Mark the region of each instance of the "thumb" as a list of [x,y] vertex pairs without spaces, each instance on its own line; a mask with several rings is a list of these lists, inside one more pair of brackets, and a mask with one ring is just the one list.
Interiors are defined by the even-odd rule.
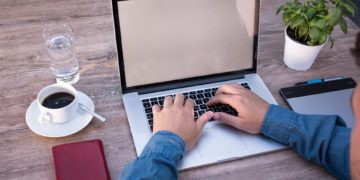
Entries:
[[196,124],[198,128],[199,132],[200,131],[204,128],[205,125],[208,121],[209,120],[212,118],[214,113],[211,111],[209,111],[203,114],[196,120]]
[[235,127],[236,126],[236,122],[239,121],[239,117],[231,115],[226,113],[221,112],[217,112],[213,114],[215,115],[213,116],[215,120],[218,120],[230,125]]

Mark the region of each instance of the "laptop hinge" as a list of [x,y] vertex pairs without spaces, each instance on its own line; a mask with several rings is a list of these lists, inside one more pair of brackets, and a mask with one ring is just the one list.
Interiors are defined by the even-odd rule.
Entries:
[[213,77],[204,79],[190,80],[192,81],[179,82],[169,83],[165,85],[164,84],[158,85],[152,85],[148,87],[145,87],[140,89],[134,90],[140,94],[144,94],[162,91],[175,89],[189,87],[194,86],[201,85],[218,82],[231,80],[238,79],[242,79],[246,77],[244,75],[234,74],[232,75],[230,75],[218,77]]

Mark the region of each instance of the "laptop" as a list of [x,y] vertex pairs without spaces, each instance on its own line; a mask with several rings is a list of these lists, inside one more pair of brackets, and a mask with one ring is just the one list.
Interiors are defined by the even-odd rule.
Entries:
[[[173,96],[177,93],[182,93],[188,98],[195,99],[194,120],[207,110],[221,111],[236,115],[236,111],[226,105],[216,105],[208,108],[205,103],[212,97],[220,86],[226,83],[237,83],[252,91],[271,104],[277,104],[275,100],[260,77],[256,72],[256,65],[259,16],[259,0],[250,1],[234,0],[198,0],[194,1],[174,0],[133,0],[125,1],[113,0],[112,2],[118,57],[119,67],[124,104],[137,154],[139,156],[152,135],[153,115],[150,107],[155,104],[163,105],[164,96]],[[183,159],[179,169],[184,169],[218,163],[286,148],[285,146],[260,135],[251,135],[214,120],[207,123],[197,144]]]

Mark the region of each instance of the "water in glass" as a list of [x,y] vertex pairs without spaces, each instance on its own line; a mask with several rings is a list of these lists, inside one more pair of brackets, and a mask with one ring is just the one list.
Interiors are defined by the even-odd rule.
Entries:
[[50,64],[50,68],[52,72],[56,78],[57,82],[65,82],[71,84],[75,84],[79,79],[79,67],[77,57],[75,51],[75,46],[72,31],[72,29],[66,25],[64,25],[59,28],[54,27],[50,28],[45,31],[47,50],[51,60]]

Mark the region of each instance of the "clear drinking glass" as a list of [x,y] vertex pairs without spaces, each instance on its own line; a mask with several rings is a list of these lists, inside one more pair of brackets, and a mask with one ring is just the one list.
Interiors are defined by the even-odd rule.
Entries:
[[64,82],[70,84],[76,84],[79,80],[79,66],[76,53],[75,52],[74,34],[72,29],[69,25],[64,24],[60,25],[56,25],[45,29],[43,33],[43,37],[45,38],[47,50],[50,57],[50,68],[52,72],[55,77],[57,82]]

